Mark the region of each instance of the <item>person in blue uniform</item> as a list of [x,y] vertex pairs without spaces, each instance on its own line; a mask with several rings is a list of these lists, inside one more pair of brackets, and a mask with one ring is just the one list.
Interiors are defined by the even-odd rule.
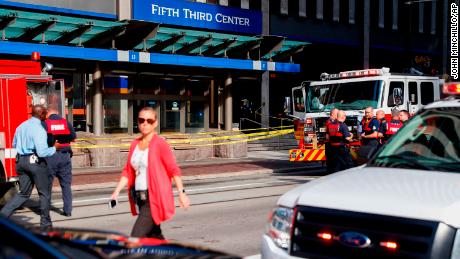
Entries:
[[70,143],[75,140],[76,134],[72,125],[65,119],[60,116],[56,108],[50,107],[48,112],[49,116],[45,121],[45,125],[48,135],[48,145],[51,146],[57,142],[60,148],[52,157],[47,158],[47,162],[50,174],[52,184],[54,177],[58,178],[61,187],[63,200],[63,215],[69,217],[71,216],[72,208],[72,193],[71,189],[72,175],[72,165],[71,161],[72,153]]
[[49,210],[50,210],[51,186],[48,168],[44,158],[52,156],[56,151],[56,147],[49,147],[47,144],[47,136],[46,132],[43,128],[41,122],[46,119],[47,109],[42,105],[34,105],[32,108],[32,117],[18,126],[14,135],[13,146],[17,152],[16,161],[16,171],[19,177],[20,189],[19,193],[2,208],[0,214],[6,217],[10,217],[16,209],[23,205],[30,197],[35,184],[38,192],[40,204],[40,227],[42,231],[49,230],[52,226]]
[[329,154],[328,163],[330,163],[331,171],[333,173],[339,171],[345,170],[349,168],[353,167],[353,163],[349,148],[347,145],[352,139],[353,134],[349,132],[348,127],[345,123],[346,116],[344,111],[338,111],[337,116],[337,120],[332,122],[328,124],[327,132],[329,140]]
[[374,116],[374,112],[372,107],[367,107],[365,110],[365,115],[361,122],[362,129],[361,138],[361,147],[359,153],[361,159],[366,161],[372,157],[372,156],[377,150],[379,146],[379,142],[378,131],[380,127],[380,123]]

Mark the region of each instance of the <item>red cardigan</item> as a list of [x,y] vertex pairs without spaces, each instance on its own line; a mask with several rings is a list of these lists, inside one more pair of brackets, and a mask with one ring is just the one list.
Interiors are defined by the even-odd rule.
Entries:
[[[171,218],[175,212],[174,198],[172,188],[172,176],[181,176],[181,171],[177,164],[173,153],[168,143],[162,138],[155,134],[149,145],[148,155],[147,178],[148,192],[152,217],[155,223],[158,224]],[[134,189],[135,179],[135,171],[131,165],[131,157],[137,145],[140,141],[140,138],[134,140],[131,144],[127,162],[123,170],[121,175],[128,178],[128,195],[132,214],[137,215],[136,205],[132,196],[130,190]]]

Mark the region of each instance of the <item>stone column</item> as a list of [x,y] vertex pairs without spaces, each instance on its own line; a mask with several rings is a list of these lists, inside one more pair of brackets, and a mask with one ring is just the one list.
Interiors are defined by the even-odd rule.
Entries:
[[261,110],[260,108],[261,114],[261,121],[262,127],[268,127],[269,125],[269,76],[269,72],[267,71],[262,74],[261,87]]
[[95,70],[93,76],[93,87],[92,110],[93,110],[92,115],[93,129],[93,133],[97,136],[101,136],[103,133],[103,126],[104,128],[103,121],[103,96],[102,92],[103,84],[103,75],[98,62],[96,62]]
[[229,74],[225,80],[224,86],[225,96],[225,109],[224,107],[225,113],[224,119],[225,123],[225,130],[229,132],[232,128],[233,118],[233,106],[232,89],[232,78]]
[[132,9],[131,0],[117,0],[117,12],[118,20],[131,20],[132,16],[131,17]]

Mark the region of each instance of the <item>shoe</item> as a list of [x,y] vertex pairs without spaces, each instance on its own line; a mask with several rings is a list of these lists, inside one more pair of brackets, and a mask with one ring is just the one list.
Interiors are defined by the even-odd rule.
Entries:
[[52,225],[47,225],[49,226],[40,226],[40,231],[43,232],[48,232],[52,230]]
[[63,212],[63,214],[62,215],[67,217],[71,217],[72,216],[70,212],[69,213]]

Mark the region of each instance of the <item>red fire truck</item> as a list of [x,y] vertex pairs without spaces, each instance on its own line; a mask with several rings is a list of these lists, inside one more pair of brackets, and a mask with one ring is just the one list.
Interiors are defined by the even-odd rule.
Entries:
[[[406,110],[413,114],[424,105],[440,99],[443,80],[433,76],[425,76],[391,73],[388,67],[379,69],[372,69],[349,71],[333,74],[322,73],[320,81],[307,81],[292,89],[292,116],[294,117],[295,133],[296,138],[299,142],[299,149],[290,149],[290,161],[325,161],[324,143],[326,132],[326,121],[332,108],[337,108],[345,111],[347,118],[345,122],[354,136],[358,136],[360,122],[364,114],[364,109],[369,106],[374,107],[374,111],[383,110],[386,115],[386,120],[391,121],[391,109]],[[350,142],[352,156],[356,157],[356,152],[360,145],[359,141]]]
[[0,60],[0,164],[0,203],[5,203],[17,189],[18,185],[18,178],[15,169],[15,160],[16,152],[12,145],[15,129],[23,122],[31,117],[31,107],[36,104],[53,105],[58,108],[62,116],[64,109],[64,85],[62,80],[53,80],[46,72],[52,67],[47,62],[42,70],[39,52],[33,52],[31,60],[24,61],[20,60]]

